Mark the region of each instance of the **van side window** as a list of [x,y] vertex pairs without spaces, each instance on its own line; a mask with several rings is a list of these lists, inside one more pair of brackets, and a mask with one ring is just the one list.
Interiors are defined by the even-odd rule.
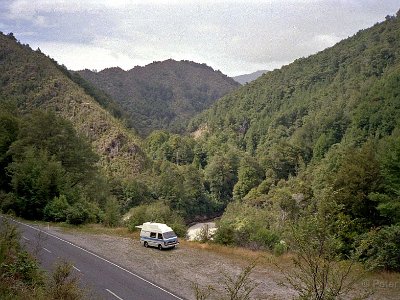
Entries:
[[158,233],[158,239],[163,239],[162,234],[160,233]]
[[152,232],[150,234],[150,238],[156,238],[156,233]]

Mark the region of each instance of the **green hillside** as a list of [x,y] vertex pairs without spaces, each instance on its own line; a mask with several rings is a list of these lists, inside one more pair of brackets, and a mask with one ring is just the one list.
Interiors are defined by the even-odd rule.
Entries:
[[[301,58],[289,65],[266,74],[257,80],[239,89],[220,100],[210,109],[194,119],[191,123],[190,130],[194,131],[200,128],[207,128],[208,136],[218,137],[222,142],[227,141],[240,149],[260,158],[268,158],[269,153],[277,151],[280,144],[284,143],[307,164],[313,159],[322,158],[332,145],[342,141],[347,143],[362,142],[370,136],[380,137],[391,134],[399,120],[396,102],[398,99],[391,89],[395,87],[399,69],[400,54],[399,18],[394,18],[367,30],[362,30],[354,36],[343,41],[331,48],[307,58]],[[299,160],[280,177],[285,178],[290,174],[295,174],[295,166],[301,162]]]
[[36,109],[52,110],[62,117],[71,121],[79,135],[88,139],[97,153],[100,157],[99,165],[101,165],[104,172],[113,177],[127,178],[136,176],[144,167],[146,160],[140,146],[140,139],[132,134],[122,123],[116,119],[102,107],[109,109],[114,115],[118,115],[120,110],[109,98],[76,76],[72,77],[67,70],[56,63],[38,50],[33,52],[29,46],[18,43],[12,34],[6,35],[0,34],[0,102],[11,102],[16,104],[21,113],[29,113]]
[[84,78],[113,97],[126,112],[134,127],[139,133],[146,135],[156,129],[165,129],[175,132],[182,132],[186,126],[189,119],[206,108],[210,107],[216,100],[240,85],[235,81],[218,71],[214,71],[211,67],[189,61],[175,61],[170,59],[162,62],[154,62],[143,67],[138,66],[128,71],[117,68],[111,68],[98,72],[94,72],[87,70],[76,72]]
[[[189,130],[196,139],[197,147],[201,153],[205,182],[210,198],[228,205],[219,224],[220,228],[215,239],[223,244],[234,244],[249,247],[282,248],[278,241],[283,238],[290,239],[293,226],[310,225],[313,218],[318,218],[318,224],[330,232],[339,245],[339,253],[346,256],[359,250],[359,259],[364,261],[372,268],[383,268],[400,270],[400,257],[392,251],[399,249],[400,195],[400,81],[400,16],[398,12],[397,17],[387,17],[385,21],[358,33],[328,49],[306,58],[300,58],[291,64],[265,74],[258,79],[221,98],[210,108],[191,120]],[[378,248],[379,241],[386,240],[389,246]]]

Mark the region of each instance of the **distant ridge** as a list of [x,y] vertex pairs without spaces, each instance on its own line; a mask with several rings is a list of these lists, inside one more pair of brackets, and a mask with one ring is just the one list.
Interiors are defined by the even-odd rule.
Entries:
[[244,84],[252,81],[263,75],[263,74],[269,72],[266,70],[260,70],[258,71],[252,73],[246,74],[245,74],[233,77],[232,78],[236,81],[243,85]]
[[240,86],[236,81],[206,65],[185,60],[179,61],[170,59],[160,62],[156,61],[143,67],[138,66],[126,72],[118,67],[108,68],[98,72],[87,70],[77,71],[78,74],[111,96],[127,114],[133,127],[142,135],[146,135],[155,129],[164,129],[174,132],[182,132],[186,127],[188,120],[198,113],[209,107],[219,98]]

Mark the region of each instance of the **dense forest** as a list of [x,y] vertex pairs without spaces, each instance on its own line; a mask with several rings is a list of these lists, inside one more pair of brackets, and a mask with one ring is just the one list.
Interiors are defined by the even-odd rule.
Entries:
[[[185,223],[221,215],[214,241],[219,243],[282,252],[286,251],[294,230],[302,224],[305,237],[331,240],[330,248],[343,258],[355,257],[371,269],[400,270],[400,21],[399,13],[321,52],[270,72],[219,99],[213,106],[191,120],[186,135],[156,129],[143,139],[126,130],[117,105],[105,94],[103,101],[98,101],[83,78],[73,78],[43,54],[17,42],[12,35],[0,35],[0,88],[1,94],[0,135],[1,193],[1,209],[28,218],[75,223],[99,222],[114,226],[119,223],[121,214],[126,214],[125,225],[131,228],[148,220],[167,222],[180,234],[185,233]],[[91,110],[85,110],[81,102],[90,104]],[[121,118],[117,121],[109,112]]]
[[113,97],[120,107],[124,110],[131,125],[139,134],[146,136],[154,130],[163,129],[177,133],[182,133],[185,129],[190,118],[209,107],[219,98],[240,86],[237,82],[218,71],[214,71],[210,66],[189,61],[177,61],[170,59],[162,62],[154,62],[143,67],[139,66],[127,71],[117,68],[110,68],[97,72],[85,70],[72,73],[81,76],[95,86]]

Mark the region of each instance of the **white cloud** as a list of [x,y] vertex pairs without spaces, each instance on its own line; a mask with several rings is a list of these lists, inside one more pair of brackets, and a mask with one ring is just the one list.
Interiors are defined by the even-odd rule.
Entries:
[[118,52],[115,52],[111,50],[95,46],[75,44],[65,43],[56,43],[46,42],[48,43],[31,44],[32,49],[38,47],[45,53],[56,60],[59,64],[63,64],[74,70],[79,70],[84,68],[91,69],[96,69],[100,70],[105,68],[119,66],[125,67],[125,69],[130,69],[136,64],[141,64],[146,62],[144,61],[134,61],[128,56]]
[[321,35],[316,35],[313,39],[314,45],[316,49],[321,50],[332,46],[341,40],[341,38],[336,35],[332,34],[319,34]]
[[186,59],[207,64],[230,75],[253,72],[258,69],[271,69],[290,62],[297,58],[309,55],[330,46],[344,38],[383,19],[385,15],[395,13],[398,8],[398,0],[387,0],[379,2],[372,0],[205,0],[112,0],[13,0],[8,4],[0,3],[0,18],[5,28],[15,33],[22,32],[30,32],[20,41],[38,47],[61,63],[72,69],[100,69],[117,65],[124,69],[170,58],[179,60]]

